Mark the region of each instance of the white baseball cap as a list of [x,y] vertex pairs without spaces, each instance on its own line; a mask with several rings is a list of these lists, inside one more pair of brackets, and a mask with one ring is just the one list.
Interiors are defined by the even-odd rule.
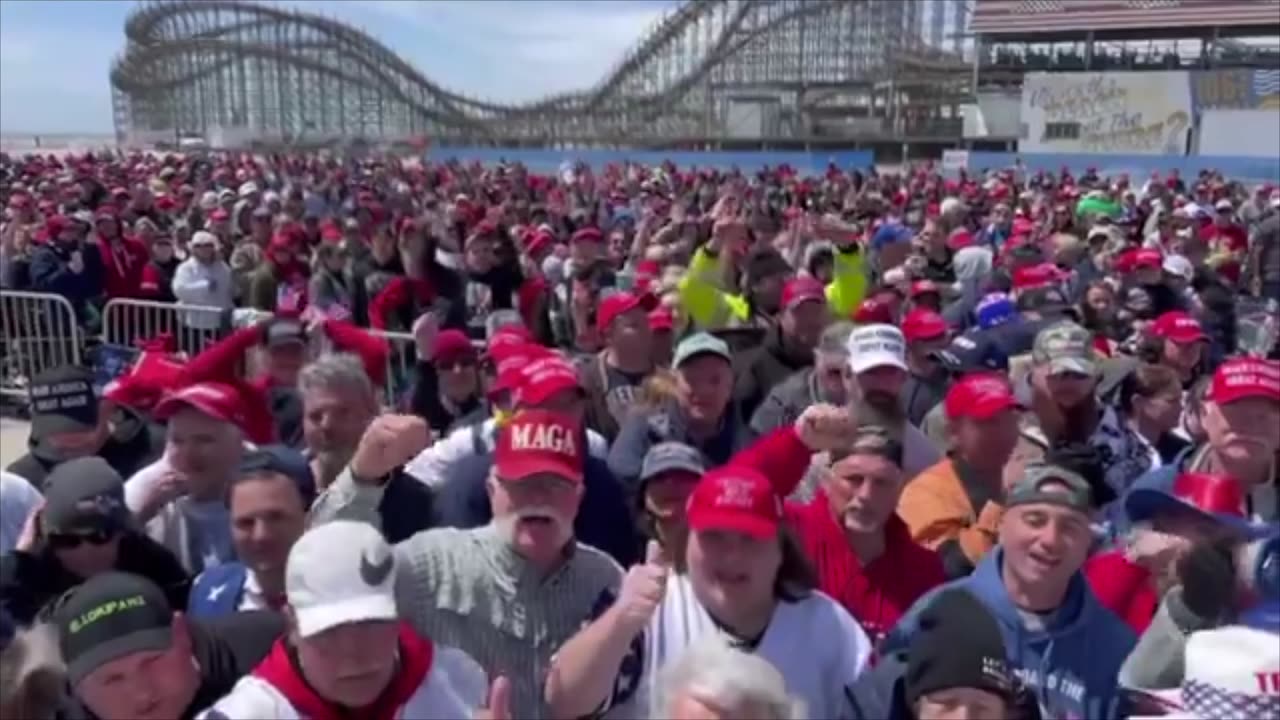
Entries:
[[398,618],[395,590],[395,560],[393,552],[380,533],[368,524],[349,521],[334,521],[309,530],[293,545],[287,560],[285,583],[286,595],[296,617],[298,634],[302,637],[310,637],[340,625],[377,620],[392,621]]
[[905,371],[907,367],[905,361],[905,340],[901,330],[894,326],[886,324],[872,324],[856,328],[850,336],[847,345],[849,356],[849,365],[852,371],[857,374],[879,367],[886,366],[896,367]]
[[1180,277],[1189,282],[1193,280],[1195,272],[1192,264],[1189,259],[1181,255],[1174,254],[1165,257],[1162,264],[1162,268],[1164,272]]

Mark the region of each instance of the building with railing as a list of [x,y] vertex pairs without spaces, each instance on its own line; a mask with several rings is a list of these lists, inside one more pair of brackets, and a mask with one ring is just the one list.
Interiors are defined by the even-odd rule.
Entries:
[[1177,154],[1255,155],[1280,150],[1280,142],[1234,142],[1243,138],[1280,137],[1280,49],[1280,0],[975,0],[968,28],[973,40],[972,70],[976,101],[966,109],[965,137],[971,146],[1038,152],[1115,152]]

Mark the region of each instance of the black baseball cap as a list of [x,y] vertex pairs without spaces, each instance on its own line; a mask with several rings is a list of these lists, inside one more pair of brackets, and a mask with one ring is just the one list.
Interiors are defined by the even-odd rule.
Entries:
[[662,442],[651,447],[643,458],[640,478],[643,483],[664,473],[677,471],[686,472],[701,477],[706,471],[705,462],[700,452],[687,444],[676,442]]
[[1007,373],[1009,368],[1008,355],[996,341],[983,332],[956,336],[946,348],[932,352],[932,357],[936,360],[949,372],[962,375],[974,372],[989,371]]
[[122,529],[128,524],[130,515],[124,499],[124,481],[120,474],[101,457],[92,456],[64,461],[55,466],[45,482],[45,504],[41,513],[42,531],[47,534],[85,534],[105,530],[112,531]]
[[913,706],[923,696],[929,693],[954,688],[971,688],[985,690],[1008,699],[1015,695],[1015,683],[999,627],[991,612],[971,593],[962,589],[951,589],[941,593],[922,611],[917,630],[911,641],[904,679],[904,698]]
[[84,432],[96,428],[99,421],[99,401],[93,385],[94,377],[89,369],[66,365],[45,372],[33,378],[29,389],[32,415],[31,436],[38,441],[49,435],[67,432]]
[[133,653],[166,651],[171,647],[173,613],[161,589],[145,578],[127,573],[109,572],[92,577],[63,596],[54,614],[54,622],[58,629],[60,650],[67,665],[68,680],[73,687],[88,674],[104,664]]

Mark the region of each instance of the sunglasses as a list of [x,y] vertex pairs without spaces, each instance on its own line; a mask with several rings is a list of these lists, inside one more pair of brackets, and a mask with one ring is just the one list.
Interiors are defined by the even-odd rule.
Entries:
[[106,544],[116,537],[116,532],[109,530],[96,530],[89,533],[81,534],[52,534],[47,537],[48,545],[55,549],[75,549],[85,542],[97,546],[101,546]]

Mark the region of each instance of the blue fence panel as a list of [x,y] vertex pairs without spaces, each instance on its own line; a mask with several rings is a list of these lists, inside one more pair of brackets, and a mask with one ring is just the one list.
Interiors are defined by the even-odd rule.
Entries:
[[969,151],[967,168],[970,172],[1011,167],[1019,157],[1029,171],[1059,172],[1064,165],[1077,177],[1091,167],[1096,168],[1099,174],[1111,177],[1125,172],[1135,179],[1148,177],[1152,172],[1166,173],[1177,168],[1183,177],[1194,178],[1202,169],[1214,169],[1222,172],[1226,177],[1249,184],[1275,183],[1280,181],[1280,158],[1260,158],[1205,156],[1079,154],[1045,154]]
[[669,160],[682,169],[693,167],[726,170],[736,166],[746,173],[767,166],[789,165],[802,174],[821,174],[832,161],[842,169],[864,169],[875,163],[872,151],[804,152],[796,151],[761,152],[667,151],[588,149],[549,149],[458,147],[432,147],[426,152],[425,159],[438,162],[456,159],[466,162],[478,161],[483,164],[495,164],[502,161],[521,163],[535,173],[556,173],[564,162],[583,162],[598,172],[606,166],[630,161],[647,165],[656,165]]

